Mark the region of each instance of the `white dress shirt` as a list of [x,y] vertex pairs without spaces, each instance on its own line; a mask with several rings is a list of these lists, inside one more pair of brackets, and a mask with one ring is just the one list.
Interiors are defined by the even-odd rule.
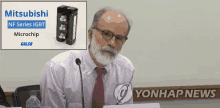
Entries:
[[[78,105],[82,104],[81,89],[81,83],[79,67],[75,62],[75,59],[78,58],[81,60],[81,68],[83,80],[83,84],[84,98],[85,108],[91,108],[92,102],[92,98],[94,86],[96,80],[97,74],[94,69],[95,69],[96,65],[91,58],[88,50],[71,50],[59,54],[47,62],[42,73],[40,84],[40,89],[42,98],[41,102],[42,106],[50,106],[53,108],[68,108],[69,105]],[[117,86],[121,84],[129,83],[132,85],[133,81],[133,77],[135,70],[130,60],[123,56],[119,54],[112,63],[105,66],[107,73],[103,76],[103,80],[105,97],[105,105],[114,105],[118,102],[114,96],[114,91]],[[133,104],[133,96],[129,101],[123,104]],[[132,91],[133,94],[133,88]]]

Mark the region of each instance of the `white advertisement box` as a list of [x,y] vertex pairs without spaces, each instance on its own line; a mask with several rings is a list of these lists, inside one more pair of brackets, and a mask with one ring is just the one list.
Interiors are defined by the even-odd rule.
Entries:
[[[60,2],[45,2],[41,1],[37,2],[4,2],[3,0],[1,9],[2,15],[2,32],[1,36],[2,40],[2,49],[58,49],[80,49],[85,50],[87,47],[86,37],[87,33],[86,24],[86,13],[87,9],[86,4],[87,2]],[[61,5],[72,7],[78,9],[76,14],[77,18],[75,17],[73,22],[75,23],[74,28],[76,32],[74,44],[70,45],[65,42],[56,41],[58,36],[59,36],[57,28],[59,26],[58,21],[61,18],[57,18],[58,14],[58,7],[63,6]],[[66,34],[70,33],[68,30],[72,29],[67,22]],[[67,21],[71,20],[68,16]],[[61,30],[66,30],[62,28]]]

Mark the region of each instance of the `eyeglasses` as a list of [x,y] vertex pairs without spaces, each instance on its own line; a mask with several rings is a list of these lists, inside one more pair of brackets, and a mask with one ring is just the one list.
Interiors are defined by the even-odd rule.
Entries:
[[106,42],[110,41],[115,35],[116,39],[115,37],[115,42],[118,44],[124,44],[125,42],[128,38],[126,36],[116,35],[110,31],[108,30],[102,30],[96,27],[94,28],[99,31],[102,35],[102,37]]

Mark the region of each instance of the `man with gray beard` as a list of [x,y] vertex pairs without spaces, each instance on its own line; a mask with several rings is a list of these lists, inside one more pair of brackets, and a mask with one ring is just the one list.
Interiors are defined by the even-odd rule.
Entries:
[[[101,108],[105,105],[128,104],[133,104],[132,89],[133,77],[135,69],[130,60],[123,56],[119,54],[124,44],[128,38],[128,36],[130,29],[130,24],[127,18],[122,13],[112,10],[109,8],[104,8],[96,12],[92,25],[88,31],[88,35],[90,43],[87,50],[83,50],[79,51],[73,50],[64,52],[56,56],[47,62],[42,73],[40,84],[41,90],[42,101],[41,102],[42,106],[50,106],[53,108],[57,108],[76,107],[81,106],[82,102],[81,93],[81,86],[80,71],[78,66],[75,62],[76,58],[79,58],[81,61],[81,66],[83,86],[84,98],[84,102],[85,108]],[[127,85],[129,86],[118,86],[123,84]],[[129,99],[129,92],[132,95]]]

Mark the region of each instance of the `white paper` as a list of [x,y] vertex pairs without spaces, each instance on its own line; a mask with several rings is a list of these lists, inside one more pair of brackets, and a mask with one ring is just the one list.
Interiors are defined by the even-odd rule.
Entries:
[[161,108],[159,103],[145,103],[143,104],[132,104],[118,105],[107,105],[102,108]]

